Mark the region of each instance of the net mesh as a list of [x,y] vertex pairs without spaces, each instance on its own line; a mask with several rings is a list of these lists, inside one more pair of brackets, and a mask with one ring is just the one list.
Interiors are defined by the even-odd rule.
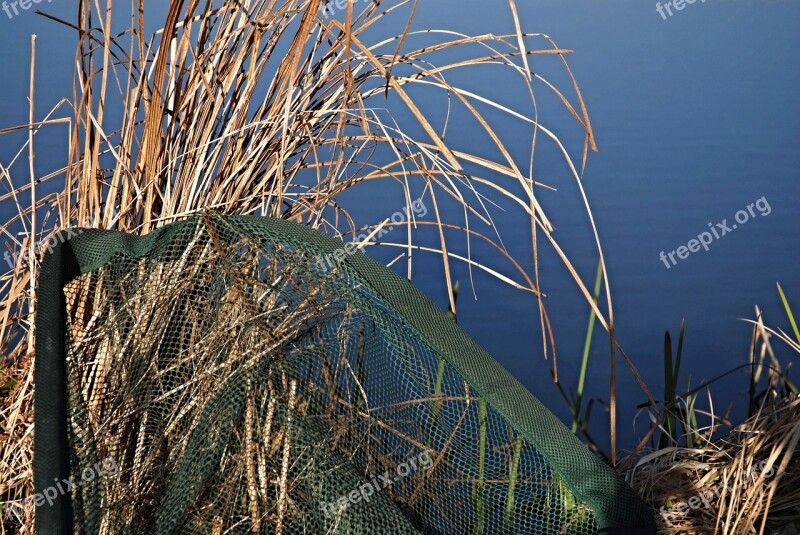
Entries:
[[[64,283],[67,429],[72,530],[79,533],[298,533],[443,534],[594,533],[608,527],[647,528],[649,520],[633,493],[587,451],[567,440],[543,452],[538,439],[507,415],[502,396],[493,395],[496,370],[481,381],[482,369],[464,373],[464,364],[398,305],[394,295],[408,297],[411,285],[386,270],[379,273],[389,284],[378,288],[363,270],[375,268],[362,254],[345,254],[333,240],[313,244],[305,239],[310,230],[281,221],[296,235],[281,233],[261,219],[207,214],[169,226],[173,230],[139,249],[122,244],[117,251],[109,250],[108,241],[83,234],[77,260],[100,258]],[[573,455],[608,480],[589,481],[599,494],[563,465]],[[428,301],[422,315],[437,314],[437,322],[451,322]],[[37,490],[47,485],[47,476],[37,473]],[[418,309],[418,293],[405,300]]]

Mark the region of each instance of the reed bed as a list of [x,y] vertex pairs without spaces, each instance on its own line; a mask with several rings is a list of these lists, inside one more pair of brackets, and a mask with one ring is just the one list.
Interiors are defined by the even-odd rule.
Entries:
[[[26,131],[29,136],[15,159],[0,167],[1,202],[15,206],[16,214],[0,224],[10,252],[27,251],[26,257],[0,278],[0,344],[5,361],[0,372],[0,501],[16,503],[32,495],[33,392],[35,281],[41,254],[36,246],[67,227],[105,228],[140,234],[210,207],[225,213],[266,215],[293,220],[341,237],[398,225],[392,239],[359,244],[394,247],[409,279],[413,279],[414,255],[423,251],[441,257],[444,283],[453,288],[451,265],[455,261],[488,273],[536,298],[539,304],[544,356],[554,354],[553,337],[540,289],[537,252],[542,239],[556,250],[605,329],[614,332],[610,290],[605,279],[605,312],[594,301],[553,234],[553,227],[536,194],[544,185],[534,179],[533,150],[544,142],[562,156],[585,201],[581,178],[587,152],[597,148],[586,108],[565,58],[571,51],[558,47],[548,35],[523,33],[513,0],[507,4],[515,26],[513,33],[469,36],[442,30],[413,30],[410,24],[418,2],[410,0],[349,3],[342,16],[324,17],[322,0],[172,2],[166,10],[163,28],[153,32],[146,28],[144,2],[134,0],[128,5],[80,0],[75,21],[53,20],[75,29],[78,41],[73,96],[42,115],[34,108],[36,80],[35,40],[31,47],[30,124],[0,128],[0,136]],[[380,180],[393,184],[409,214],[414,197],[423,197],[432,209],[430,220],[366,222],[339,200],[347,190]],[[513,109],[448,81],[451,72],[504,67],[530,93],[530,101]],[[574,159],[554,133],[539,121],[535,95],[542,91],[553,93],[585,137],[582,155]],[[522,212],[530,222],[530,258],[516,260],[506,251],[492,217],[491,196]],[[35,170],[36,140],[42,129],[68,126],[69,157],[60,170],[40,177]],[[498,155],[494,157],[452,144],[447,136],[451,113],[469,118]],[[526,160],[514,159],[507,148],[508,134],[492,128],[493,115],[513,118],[531,137],[531,150]],[[74,336],[105,309],[90,281],[82,279],[74,289],[84,316],[76,320]],[[93,384],[102,385],[110,370],[109,347],[87,347],[98,359],[91,372]],[[445,96],[449,105],[445,124],[436,124],[423,104],[431,93]],[[566,71],[571,91],[562,92],[542,74],[546,65]],[[501,262],[472,258],[471,244],[477,240],[491,245]],[[32,510],[2,528],[31,532]],[[420,229],[430,229],[439,245],[419,246]],[[399,28],[395,37],[375,39],[372,29]],[[612,451],[615,443],[614,377],[611,373]],[[458,238],[467,244],[467,255],[452,252]],[[521,266],[532,258],[535,268],[532,276]],[[242,476],[251,481],[260,474],[252,469]],[[256,426],[259,431],[270,428],[264,421]],[[595,225],[587,202],[587,218]],[[543,66],[533,73],[531,63]]]

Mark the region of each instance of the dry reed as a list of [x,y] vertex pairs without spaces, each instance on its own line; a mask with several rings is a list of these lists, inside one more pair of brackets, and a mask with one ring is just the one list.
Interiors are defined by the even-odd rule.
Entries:
[[[727,416],[713,413],[713,400],[709,391],[710,412],[696,409],[697,396],[693,394],[681,397],[684,414],[698,413],[709,421],[703,428],[684,420],[683,427],[692,435],[691,440],[695,447],[670,447],[642,452],[636,465],[627,471],[628,482],[658,511],[659,532],[671,535],[706,534],[764,534],[796,535],[800,530],[800,458],[797,447],[800,436],[800,396],[794,393],[773,347],[772,339],[777,338],[794,351],[800,353],[800,346],[782,331],[766,326],[760,309],[756,307],[750,351],[751,416],[739,425],[733,425]],[[760,383],[765,385],[760,393],[755,391]]]
[[696,448],[667,448],[646,453],[628,475],[632,485],[658,512],[660,534],[756,534],[797,533],[795,523],[800,515],[800,459],[795,450],[800,436],[800,398],[795,397],[761,411],[723,437]]
[[[411,279],[414,252],[431,251],[441,256],[445,285],[452,287],[451,262],[456,259],[540,298],[537,247],[542,237],[553,246],[605,328],[612,330],[614,319],[606,280],[607,316],[599,309],[553,235],[553,227],[536,197],[541,184],[533,179],[533,152],[540,137],[549,141],[563,158],[583,197],[582,171],[553,132],[538,121],[535,91],[552,91],[585,133],[583,160],[596,143],[585,107],[562,50],[545,34],[523,34],[513,0],[509,3],[517,31],[507,35],[466,36],[446,31],[411,31],[410,23],[417,1],[367,2],[360,11],[350,2],[342,19],[320,17],[321,0],[254,1],[205,3],[174,1],[167,10],[164,27],[147,38],[143,1],[132,0],[127,18],[121,6],[80,0],[76,22],[59,21],[78,30],[74,95],[36,122],[32,99],[30,124],[0,130],[0,135],[27,128],[30,137],[24,147],[33,158],[33,141],[41,128],[68,124],[69,159],[60,171],[22,183],[14,179],[19,158],[0,168],[0,180],[8,186],[0,201],[12,202],[18,212],[0,225],[13,250],[34,250],[34,243],[70,226],[105,228],[140,234],[208,207],[231,213],[268,215],[292,220],[341,236],[393,223],[364,224],[338,200],[347,189],[379,180],[392,182],[410,210],[412,196],[421,192],[434,208],[433,221],[405,220],[403,239],[380,244],[398,249]],[[9,390],[0,399],[0,473],[0,498],[15,503],[32,494],[33,290],[39,258],[30,253],[28,263],[0,276],[0,345],[7,362],[1,370]],[[512,109],[447,81],[451,71],[500,66],[515,74],[531,96],[529,106]],[[464,111],[497,152],[497,159],[453,146],[447,139],[449,115],[443,127],[435,127],[421,102],[426,91],[447,95],[449,109]],[[534,270],[531,277],[506,250],[492,221],[489,193],[502,197],[529,217]],[[531,133],[531,150],[526,164],[511,157],[507,136],[492,127],[493,117],[480,109],[515,119]],[[81,312],[72,327],[83,331],[104,307],[89,278],[75,283]],[[574,91],[570,97],[528,67],[534,58],[543,63],[549,57],[566,70]],[[509,275],[502,267],[472,259],[470,244],[476,239],[486,242],[515,270]],[[101,346],[85,346],[98,357],[91,384],[102,386],[110,367],[111,337]],[[374,42],[367,38],[373,28],[388,25],[408,11],[402,35]],[[415,243],[416,227],[433,226],[440,245],[425,248]],[[554,351],[547,312],[539,298],[544,356]],[[467,256],[453,253],[453,231],[467,240]],[[263,427],[263,440],[278,441],[283,434],[268,422]],[[147,463],[147,444],[135,445],[137,462]],[[437,59],[463,50],[469,55],[433,66]],[[55,193],[37,194],[43,183],[56,184]],[[614,376],[612,372],[612,451],[614,447]],[[259,465],[258,486],[263,490],[267,479]],[[265,457],[260,449],[243,466]],[[30,530],[32,517],[25,517],[21,530]],[[153,329],[141,315],[138,328]],[[131,22],[120,30],[115,24],[125,18]],[[435,43],[413,44],[433,36]],[[11,234],[22,226],[22,239]],[[36,85],[32,62],[31,89]]]

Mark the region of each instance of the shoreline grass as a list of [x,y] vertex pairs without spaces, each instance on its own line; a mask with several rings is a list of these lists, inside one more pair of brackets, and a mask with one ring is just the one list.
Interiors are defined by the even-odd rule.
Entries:
[[[505,249],[492,219],[490,195],[500,194],[530,220],[533,259],[540,239],[553,246],[584,295],[589,293],[553,235],[553,226],[536,198],[541,184],[525,171],[536,147],[546,142],[563,160],[581,190],[581,172],[555,133],[539,122],[534,95],[539,91],[553,92],[585,137],[584,151],[597,148],[586,108],[565,56],[570,53],[544,34],[523,33],[513,1],[505,4],[515,22],[513,32],[465,36],[442,30],[410,28],[417,2],[405,0],[349,4],[343,17],[320,18],[320,0],[285,0],[269,3],[223,1],[200,4],[176,0],[167,8],[163,28],[152,33],[146,28],[143,5],[133,0],[129,5],[80,1],[75,21],[48,19],[76,30],[77,45],[74,98],[62,101],[41,120],[35,106],[36,62],[31,62],[29,124],[0,129],[0,135],[27,129],[29,139],[20,152],[34,158],[34,142],[40,129],[68,125],[69,157],[60,171],[20,183],[17,178],[22,162],[17,158],[0,168],[0,179],[9,190],[0,200],[12,201],[18,213],[0,225],[12,251],[29,250],[27,263],[0,277],[0,347],[6,360],[0,418],[4,441],[0,459],[0,501],[18,501],[32,494],[33,315],[35,308],[35,278],[39,261],[33,246],[60,230],[73,226],[111,229],[140,234],[207,208],[238,214],[258,214],[290,219],[338,236],[374,231],[389,222],[363,222],[336,200],[349,189],[380,180],[395,185],[410,214],[410,201],[421,196],[434,207],[432,220],[407,219],[383,246],[398,248],[409,279],[414,276],[412,257],[421,253],[439,255],[446,288],[453,287],[451,264],[463,261],[471,272],[477,268],[539,300],[540,312],[547,314],[540,299],[538,267],[535,282]],[[449,81],[451,72],[497,66],[504,68],[532,97],[514,110]],[[470,119],[496,150],[497,158],[485,158],[469,147],[454,146],[447,137],[447,127],[433,126],[420,93],[445,95],[453,112]],[[511,158],[507,133],[494,130],[492,114],[509,117],[531,131],[531,150],[527,161]],[[534,62],[567,73],[569,93],[558,90],[543,74],[529,71]],[[495,249],[499,262],[488,263],[469,254],[474,239]],[[377,25],[398,29],[399,35],[371,42],[367,37]],[[556,357],[548,322],[542,319],[543,351]],[[419,246],[420,234],[428,228],[437,239],[437,246]],[[86,295],[86,320],[101,306]],[[467,245],[467,256],[455,254],[455,234]],[[20,240],[13,234],[20,224],[27,235]],[[457,59],[436,62],[444,52]],[[453,294],[448,295],[452,311],[456,310]]]
[[[616,349],[611,291],[589,201],[585,210],[597,243],[598,273],[593,294],[558,244],[549,218],[536,198],[541,184],[526,169],[528,162],[511,158],[505,133],[495,130],[486,108],[533,130],[532,147],[542,138],[562,157],[586,202],[582,181],[586,153],[597,145],[586,106],[565,57],[569,52],[542,33],[523,33],[513,0],[507,2],[515,24],[513,33],[464,36],[436,29],[411,30],[416,1],[349,3],[343,19],[319,19],[320,0],[286,0],[269,4],[222,2],[200,5],[177,1],[168,9],[163,30],[147,34],[142,4],[115,5],[114,12],[132,23],[118,32],[108,4],[79,1],[76,21],[58,21],[76,30],[78,44],[74,99],[62,101],[41,119],[35,107],[35,47],[31,59],[29,124],[0,129],[0,135],[27,130],[27,140],[16,159],[0,169],[0,179],[7,188],[0,201],[13,202],[18,212],[0,225],[13,251],[28,251],[27,260],[0,277],[0,344],[5,363],[0,368],[0,502],[19,502],[32,494],[34,286],[39,260],[34,246],[64,228],[77,226],[112,229],[140,234],[209,207],[228,213],[268,215],[293,220],[338,236],[376,230],[391,222],[364,222],[337,201],[345,191],[380,180],[395,185],[407,207],[421,193],[433,205],[433,220],[409,220],[400,224],[405,239],[380,244],[395,248],[411,280],[414,256],[424,252],[439,256],[451,312],[455,318],[457,294],[451,268],[455,261],[483,271],[537,299],[540,313],[543,357],[557,354],[540,289],[538,246],[543,241],[553,247],[592,311],[573,415],[573,430],[586,432],[593,401],[582,411],[589,345],[596,320],[610,335],[609,435],[611,440],[610,464],[630,468],[630,481],[656,505],[670,489],[660,489],[651,478],[638,479],[643,459],[654,459],[655,470],[669,474],[728,443],[711,437],[724,419],[697,409],[697,388],[677,396],[683,327],[675,362],[665,348],[666,397],[659,405],[645,387],[654,424],[643,444],[657,435],[662,449],[636,452],[618,464],[616,434]],[[747,490],[734,495],[719,512],[714,526],[757,528],[756,516],[768,510],[791,511],[787,499],[796,497],[797,480],[787,472],[797,460],[788,453],[798,431],[787,422],[797,390],[781,371],[768,339],[776,337],[800,353],[800,334],[783,290],[778,288],[797,340],[766,326],[757,310],[750,368],[752,418],[732,431],[730,443],[743,446],[758,428],[774,435],[774,441],[758,441],[755,457],[767,452],[779,475],[759,493]],[[425,111],[416,90],[438,92],[488,136],[500,156],[490,160],[467,147],[454,147]],[[524,110],[511,109],[449,82],[449,72],[487,65],[505,66],[532,95]],[[492,194],[501,196],[530,220],[533,276],[505,248],[491,216]],[[585,137],[582,165],[578,165],[552,130],[540,123],[534,94],[553,91]],[[68,126],[69,158],[59,172],[37,177],[34,172],[34,143],[41,128]],[[489,244],[505,264],[455,254],[455,233],[470,246],[475,239]],[[702,478],[722,481],[747,465],[746,460],[720,454]],[[551,60],[569,76],[571,93],[563,93],[531,67]],[[32,511],[21,518],[0,522],[0,533],[31,533]],[[398,35],[375,42],[366,41],[370,28],[380,24],[403,30]],[[467,59],[431,65],[434,53],[469,50]],[[283,458],[278,523],[281,527],[286,513],[286,462]],[[260,487],[267,485],[257,467],[248,463],[247,479]],[[86,322],[103,306],[85,292]],[[420,229],[431,229],[436,246],[421,246]],[[264,441],[280,439],[269,421],[264,423]],[[513,482],[521,443],[515,443],[509,477]],[[402,113],[385,114],[390,93]],[[695,480],[687,477],[675,487],[694,491]],[[503,517],[513,523],[513,492]],[[687,446],[679,451],[680,429],[687,430]],[[425,35],[439,40],[434,45],[417,43]],[[21,225],[27,234],[20,240],[11,231]],[[709,428],[697,427],[703,416],[710,418]],[[457,213],[443,209],[447,202],[458,207]],[[267,454],[252,450],[251,461]],[[759,394],[756,386],[765,380],[768,386]],[[258,435],[248,434],[247,443],[257,442]],[[633,375],[639,376],[623,352]]]

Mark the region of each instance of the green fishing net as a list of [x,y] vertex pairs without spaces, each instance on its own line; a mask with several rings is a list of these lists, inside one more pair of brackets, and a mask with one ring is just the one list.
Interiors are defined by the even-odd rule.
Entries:
[[93,229],[81,230],[45,257],[40,275],[36,327],[36,424],[35,449],[36,519],[38,533],[335,534],[412,534],[655,533],[652,512],[612,470],[597,459],[530,393],[410,283],[341,242],[293,222],[250,216],[226,216],[207,212],[140,237]]

